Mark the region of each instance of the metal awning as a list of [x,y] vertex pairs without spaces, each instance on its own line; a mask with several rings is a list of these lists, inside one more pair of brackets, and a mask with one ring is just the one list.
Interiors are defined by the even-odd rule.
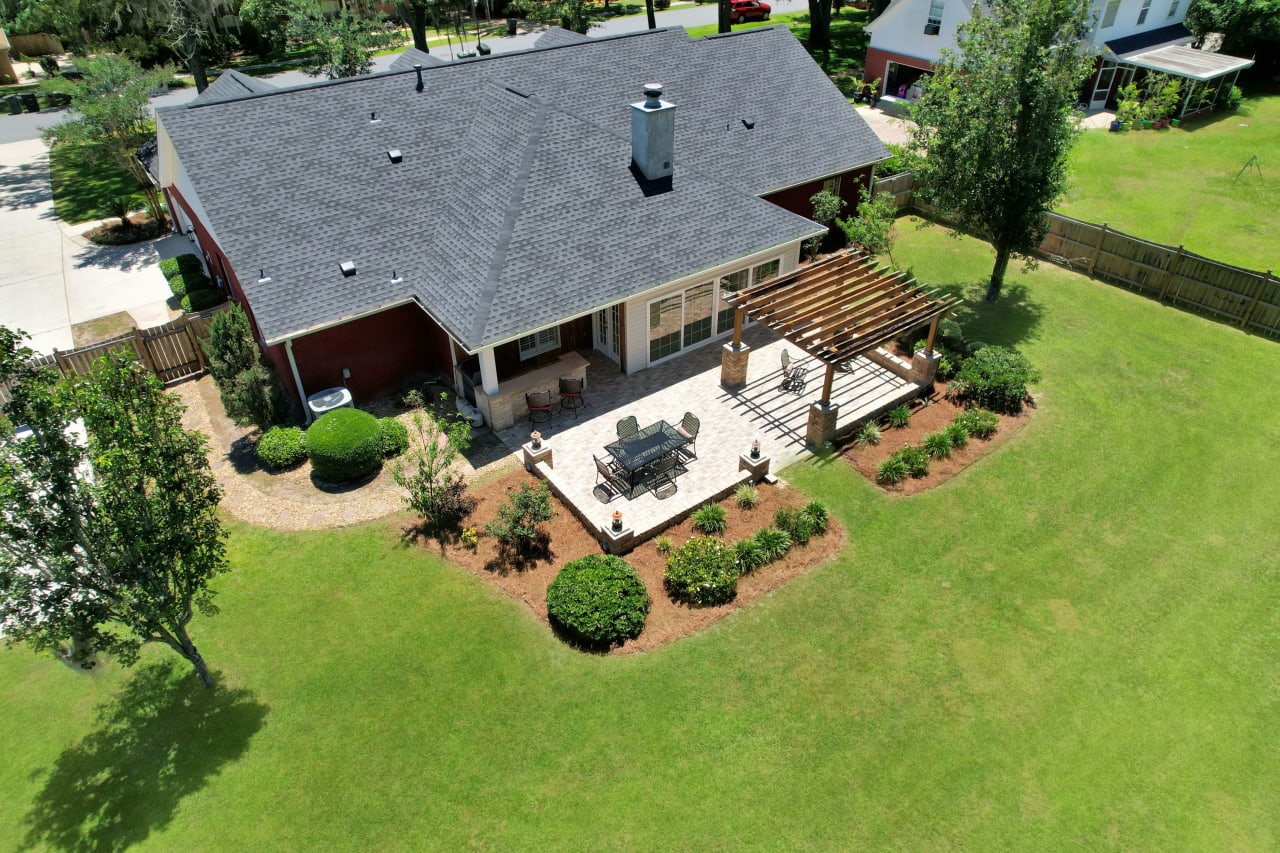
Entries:
[[743,314],[772,330],[829,367],[838,367],[900,334],[919,327],[943,315],[961,301],[920,287],[908,273],[893,272],[878,265],[873,256],[850,251],[727,296],[725,300]]
[[1157,72],[1201,82],[1205,82],[1236,73],[1254,65],[1254,61],[1222,54],[1203,51],[1180,45],[1174,45],[1129,55],[1119,59],[1122,63]]

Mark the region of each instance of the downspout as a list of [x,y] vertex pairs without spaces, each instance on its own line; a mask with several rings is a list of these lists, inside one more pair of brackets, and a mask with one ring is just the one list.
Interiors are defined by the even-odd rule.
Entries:
[[292,345],[292,339],[285,340],[285,348],[292,375],[299,395],[304,415],[308,426],[312,420],[310,408],[307,402],[307,398],[294,357]]

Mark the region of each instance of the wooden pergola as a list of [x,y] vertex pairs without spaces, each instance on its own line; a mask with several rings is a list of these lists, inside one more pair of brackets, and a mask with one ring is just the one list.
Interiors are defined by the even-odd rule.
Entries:
[[955,298],[942,296],[921,287],[906,273],[892,272],[878,265],[872,256],[850,251],[724,297],[735,309],[733,348],[740,348],[742,328],[747,316],[774,331],[827,366],[820,405],[829,405],[835,371],[845,366],[855,357],[872,350],[901,333],[930,323],[925,353],[931,356],[940,318],[960,301]]

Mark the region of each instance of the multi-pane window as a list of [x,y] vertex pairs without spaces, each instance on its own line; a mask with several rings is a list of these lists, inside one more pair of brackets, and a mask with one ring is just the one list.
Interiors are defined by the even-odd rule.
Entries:
[[753,285],[766,281],[777,276],[780,268],[780,259],[775,259],[757,266],[753,270],[752,281]]
[[534,357],[542,353],[560,348],[559,327],[552,327],[520,338],[518,342],[520,358],[524,360]]
[[1118,12],[1121,0],[1108,0],[1103,16],[1101,24],[1101,28],[1107,28],[1114,25]]
[[[726,297],[744,288],[748,285],[750,270],[742,269],[725,276],[721,279],[720,290],[720,296],[722,307]],[[717,314],[717,334],[725,333],[733,329],[735,308],[726,305]]]
[[1176,16],[1180,4],[1180,0],[1172,0],[1169,9],[1167,17],[1172,18]]
[[1137,25],[1141,26],[1145,23],[1152,1],[1153,0],[1143,0],[1143,4],[1140,11],[1137,21]]
[[683,293],[679,293],[651,302],[649,306],[649,323],[650,363],[678,352],[681,347]]
[[710,281],[685,290],[684,309],[684,346],[689,347],[711,337],[712,307],[714,292],[714,283]]
[[940,31],[945,3],[945,0],[931,0],[927,19],[923,34],[930,35],[938,35]]
[[839,175],[825,180],[823,186],[823,191],[839,196],[841,192],[843,175]]

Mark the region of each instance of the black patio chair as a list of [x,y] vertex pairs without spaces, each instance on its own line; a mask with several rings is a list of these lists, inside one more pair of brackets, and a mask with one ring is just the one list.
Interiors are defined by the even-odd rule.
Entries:
[[616,429],[618,439],[624,439],[634,435],[639,431],[637,418],[634,416],[627,416],[617,422]]
[[583,398],[584,380],[580,378],[559,378],[560,411],[568,408],[573,412],[575,420],[577,409],[586,405]]
[[656,497],[665,497],[658,493],[670,485],[672,494],[678,490],[674,473],[679,461],[675,455],[667,455],[646,470],[645,482]]
[[788,351],[784,348],[781,354],[781,361],[783,380],[780,389],[797,394],[803,393],[805,386],[805,374],[808,370],[807,365],[793,364]]
[[526,401],[530,422],[534,424],[543,421],[550,421],[552,416],[550,391],[538,391],[525,393]]
[[596,485],[599,487],[601,479],[612,489],[615,495],[628,495],[630,491],[630,486],[617,470],[606,461],[593,454],[597,475]]
[[680,450],[691,459],[696,459],[696,439],[700,430],[700,421],[692,412],[686,412],[681,421],[676,427],[677,432],[690,443]]

